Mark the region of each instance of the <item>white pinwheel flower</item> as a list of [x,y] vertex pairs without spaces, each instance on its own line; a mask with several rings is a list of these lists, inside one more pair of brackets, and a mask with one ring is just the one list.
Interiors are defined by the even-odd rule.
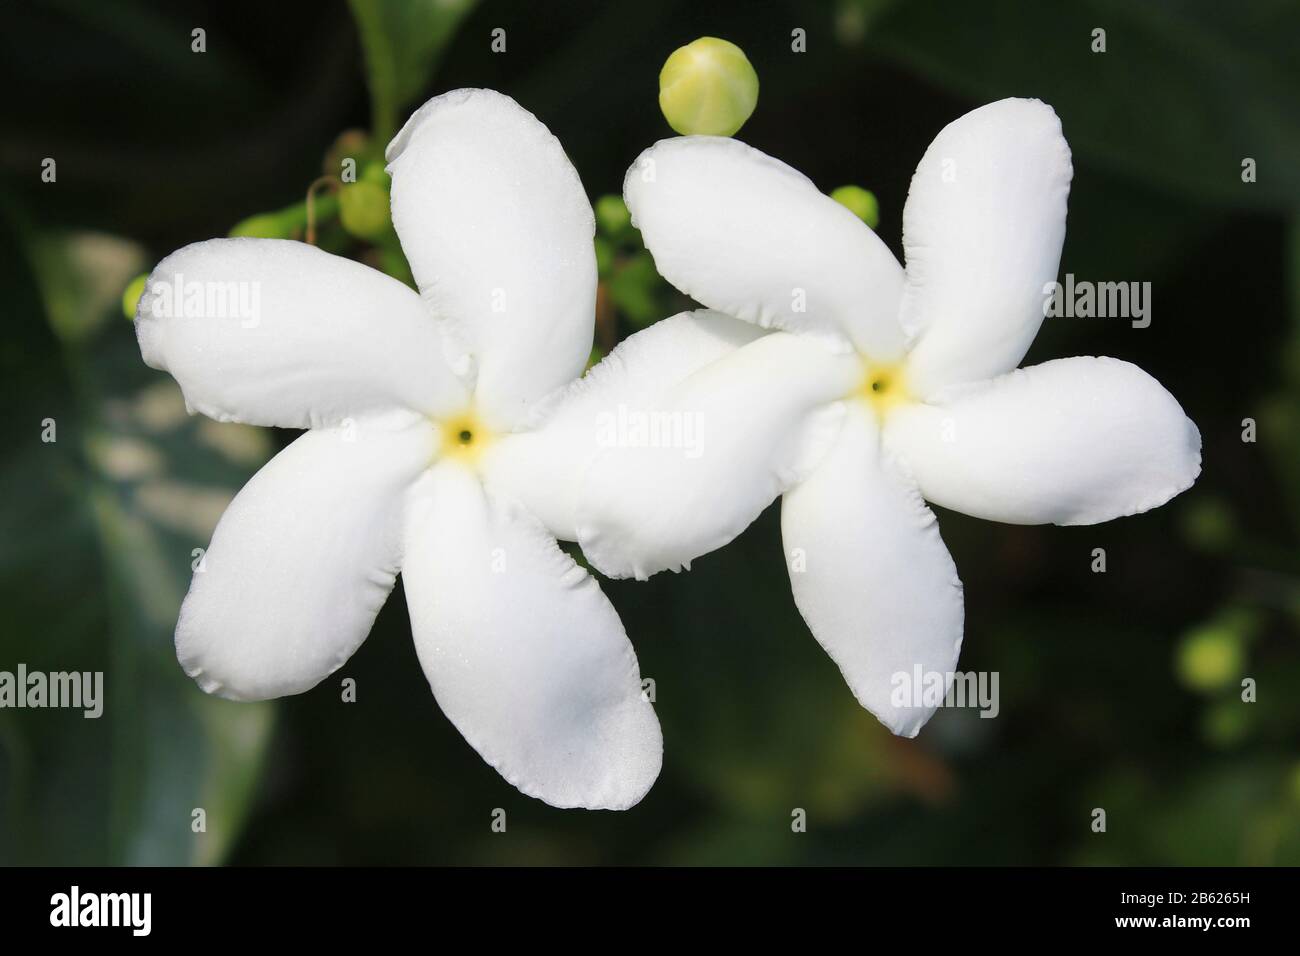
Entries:
[[697,416],[702,437],[695,454],[647,445],[603,448],[589,470],[579,510],[579,540],[593,565],[612,576],[643,576],[679,567],[735,538],[777,495],[782,495],[782,531],[794,598],[812,633],[837,663],[859,701],[895,733],[915,736],[935,707],[894,697],[896,674],[952,674],[964,632],[962,586],[925,499],[966,514],[1011,523],[1091,524],[1152,509],[1189,487],[1200,471],[1200,437],[1173,397],[1141,369],[1116,359],[1079,357],[1017,369],[1044,317],[1045,288],[1057,277],[1072,164],[1056,113],[1038,100],[1008,99],[975,110],[942,130],[916,169],[904,215],[905,271],[872,231],[795,170],[736,140],[703,136],[664,140],[645,152],[627,175],[625,199],[661,274],[704,306],[773,330],[680,377],[670,362],[645,374],[663,384],[642,410],[648,417]]
[[542,399],[582,374],[592,342],[596,280],[593,215],[578,176],[547,127],[507,97],[488,90],[463,90],[436,97],[415,113],[389,147],[393,219],[421,294],[366,266],[290,240],[220,239],[188,246],[166,258],[151,275],[135,320],[145,363],[175,376],[191,409],[220,420],[308,430],[253,477],[222,517],[180,612],[175,642],[180,663],[204,690],[242,701],[305,692],[344,664],[362,642],[401,572],[418,656],[440,707],[473,747],[519,790],[559,807],[626,808],[638,803],[658,775],[663,752],[659,724],[642,690],[637,660],[615,611],[592,578],[557,546],[555,536],[574,537],[568,503],[530,486],[532,476],[512,466],[516,442],[544,456],[553,477],[581,467],[529,432],[546,414]]

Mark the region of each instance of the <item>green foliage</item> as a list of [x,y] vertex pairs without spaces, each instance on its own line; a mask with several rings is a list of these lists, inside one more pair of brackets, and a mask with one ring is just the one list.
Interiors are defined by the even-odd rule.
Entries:
[[627,239],[632,230],[631,214],[621,196],[608,194],[598,198],[594,205],[594,214],[599,231],[611,240]]
[[[978,100],[1030,95],[1052,104],[1061,117],[1072,149],[1162,191],[1175,191],[1192,200],[1237,207],[1287,208],[1300,196],[1300,112],[1296,108],[1300,61],[1295,54],[1295,37],[1300,35],[1300,4],[1270,0],[1240,3],[1199,0],[1135,3],[1089,0],[1066,4],[999,0],[976,4],[935,0],[891,4],[867,33],[866,47]],[[1257,161],[1258,181],[1242,182],[1242,161],[1248,157]],[[1105,29],[1106,52],[1094,52],[1094,29]]]
[[660,310],[662,280],[655,269],[653,261],[647,251],[628,257],[614,266],[608,285],[610,297],[631,326],[635,329],[643,328],[665,316]]
[[595,249],[601,292],[598,298],[597,331],[606,333],[605,345],[610,348],[623,337],[689,307],[689,301],[665,281],[658,273],[651,256],[642,243],[639,232],[633,227],[630,213],[620,195],[606,194],[595,199],[594,211],[597,230]]
[[[23,337],[45,372],[14,413],[23,426],[3,473],[3,523],[8,531],[0,559],[10,624],[0,648],[6,670],[23,661],[30,669],[103,671],[105,700],[102,717],[86,720],[80,712],[0,712],[0,775],[6,802],[0,805],[0,860],[10,863],[153,864],[213,863],[224,859],[247,813],[271,724],[271,704],[239,705],[206,696],[179,670],[171,639],[196,547],[205,547],[215,519],[238,487],[269,452],[267,437],[252,429],[188,418],[177,386],[142,367],[131,329],[118,319],[123,286],[145,263],[143,250],[132,242],[96,234],[48,234],[26,245],[31,274],[13,277],[15,294],[25,287],[33,299]],[[39,424],[48,416],[56,425],[53,442],[42,442]],[[192,831],[192,811],[206,811],[206,832]]]
[[[308,223],[308,202],[304,200],[276,212],[255,214],[237,223],[229,232],[229,237],[242,237],[288,239],[303,239]],[[317,222],[328,222],[339,214],[339,202],[336,195],[313,196],[314,207],[313,212]]]
[[403,113],[426,89],[440,54],[455,33],[457,27],[475,6],[475,0],[348,0],[358,28],[364,53],[372,105],[372,130],[375,138],[385,144],[395,133]]

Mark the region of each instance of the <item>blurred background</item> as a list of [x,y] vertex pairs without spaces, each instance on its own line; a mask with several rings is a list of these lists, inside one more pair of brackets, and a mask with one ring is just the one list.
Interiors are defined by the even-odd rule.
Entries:
[[[0,710],[0,863],[910,864],[1300,864],[1300,57],[1300,4],[1278,0],[1068,3],[853,0],[819,3],[434,0],[283,3],[49,0],[7,7],[0,52],[6,99],[0,143],[0,256],[5,304],[0,362],[6,409],[0,473],[0,670],[105,670],[106,712]],[[296,236],[407,276],[381,202],[386,176],[339,188],[339,155],[377,158],[393,129],[424,98],[460,86],[499,88],[539,116],[562,141],[600,214],[598,351],[688,304],[660,279],[611,195],[640,149],[671,133],[657,105],[657,73],[671,50],[705,34],[741,45],[762,81],[757,111],[737,136],[803,171],[825,190],[859,184],[879,197],[879,235],[901,257],[901,215],[912,170],[936,132],[970,108],[1003,96],[1039,96],[1058,110],[1076,163],[1061,275],[1153,284],[1150,328],[1119,319],[1049,318],[1025,362],[1079,354],[1108,354],[1141,364],[1180,400],[1204,435],[1205,471],[1193,489],[1157,511],[1093,528],[1007,527],[940,511],[941,528],[966,584],[967,622],[961,669],[1000,672],[1001,715],[943,709],[915,741],[892,738],[854,699],[793,608],[774,506],[731,547],[648,583],[604,582],[655,688],[667,752],[662,776],[646,800],[626,814],[559,811],[519,794],[485,764],[438,711],[416,660],[400,584],[357,656],[312,692],[268,704],[237,704],[203,696],[178,668],[170,639],[193,559],[235,490],[294,434],[188,418],[173,380],[142,365],[121,301],[132,279],[185,243],[234,233]],[[341,701],[341,677],[357,680],[357,703]],[[194,807],[207,810],[207,832],[190,832]],[[507,811],[508,833],[490,831],[493,809]],[[791,832],[793,809],[807,811],[807,833]],[[1107,832],[1092,832],[1095,807],[1107,809]],[[1093,548],[1106,549],[1107,572],[1093,573]],[[1240,700],[1244,678],[1256,681],[1257,701]],[[1256,182],[1242,182],[1243,159],[1256,160]],[[56,421],[57,442],[41,442],[44,420]],[[794,29],[806,30],[806,52],[791,51]],[[43,159],[56,160],[56,181],[42,181]],[[1093,53],[1095,28],[1106,30],[1106,52]]]

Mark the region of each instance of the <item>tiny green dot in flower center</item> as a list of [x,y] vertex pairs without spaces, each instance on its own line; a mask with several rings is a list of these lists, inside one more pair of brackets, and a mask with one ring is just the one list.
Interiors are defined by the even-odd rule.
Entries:
[[476,465],[485,448],[493,442],[493,432],[485,426],[474,410],[469,409],[459,414],[436,424],[442,437],[438,458],[454,458],[466,464]]
[[906,385],[906,378],[901,365],[879,365],[872,363],[865,363],[863,379],[857,394],[869,404],[878,415],[882,415],[896,406],[912,400],[912,395]]

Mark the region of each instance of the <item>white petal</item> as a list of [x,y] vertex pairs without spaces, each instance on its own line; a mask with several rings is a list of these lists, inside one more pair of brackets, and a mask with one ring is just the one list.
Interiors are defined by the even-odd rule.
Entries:
[[624,191],[627,203],[660,272],[678,288],[707,306],[767,327],[820,333],[837,341],[851,340],[861,351],[882,361],[898,357],[905,343],[897,318],[904,273],[894,257],[869,227],[792,168],[734,139],[693,136],[664,140],[643,153],[627,174]]
[[909,360],[911,386],[927,396],[947,384],[983,380],[1017,367],[1032,342],[1044,317],[1045,286],[1056,279],[1065,230],[1067,200],[1072,174],[1071,156],[1059,121],[1051,107],[1037,100],[1007,99],[978,108],[948,125],[936,138],[915,171],[904,213],[904,239],[907,279],[901,314],[904,328],[923,333]]
[[905,461],[928,501],[971,515],[1015,524],[1053,523],[1063,525],[1093,524],[1155,508],[1189,487],[1200,472],[1200,435],[1174,398],[1155,380],[1133,364],[1109,358],[1080,357],[1053,361],[1019,370],[985,383],[952,390],[952,397],[936,405],[911,405],[898,408],[887,420],[885,443]]
[[395,422],[366,421],[345,429],[308,431],[263,467],[236,497],[219,522],[182,607],[176,633],[177,656],[185,670],[205,691],[238,700],[264,699],[306,691],[341,666],[361,644],[393,586],[400,561],[402,497],[433,455],[432,429],[421,423],[399,427]]
[[961,584],[934,517],[914,487],[881,455],[878,428],[867,409],[855,403],[849,409],[841,436],[825,460],[808,479],[784,495],[782,510],[782,533],[795,601],[813,634],[838,665],[857,699],[895,734],[914,737],[936,708],[921,693],[930,674],[946,675],[955,670],[962,640],[964,610]]
[[306,244],[284,240],[237,238],[212,240],[188,245],[164,259],[150,276],[137,310],[136,327],[142,356],[150,367],[170,372],[180,385],[189,407],[217,420],[299,428],[329,426],[355,416],[401,407],[436,416],[464,404],[466,391],[444,362],[444,344],[435,324],[411,289],[380,272]]
[[580,375],[589,355],[593,336],[596,280],[593,215],[581,183],[557,139],[537,119],[507,96],[488,90],[460,90],[431,99],[413,115],[388,148],[393,220],[423,297],[469,347],[478,360],[476,402],[495,428],[505,428],[519,420],[529,403]]
[[486,450],[482,468],[489,487],[520,502],[557,537],[576,541],[577,506],[582,493],[581,480],[597,451],[600,426],[608,410],[620,406],[641,407],[694,372],[765,334],[753,325],[713,311],[696,310],[662,320],[628,338],[585,375],[540,404],[523,431],[501,437]]
[[741,533],[779,494],[809,474],[838,432],[843,410],[840,400],[857,382],[862,372],[855,358],[832,355],[818,340],[782,332],[769,334],[700,369],[663,394],[645,401],[625,401],[615,390],[599,412],[597,444],[601,447],[586,475],[578,508],[578,539],[591,563],[608,576],[645,578],[663,569],[678,570],[695,558],[724,545]]
[[522,510],[488,497],[474,475],[453,463],[436,466],[413,501],[403,576],[418,656],[440,707],[473,747],[515,787],[554,806],[621,810],[638,803],[656,779],[662,762],[662,738],[652,706],[643,696],[637,659],[617,615],[593,579],[560,550],[538,521]]

